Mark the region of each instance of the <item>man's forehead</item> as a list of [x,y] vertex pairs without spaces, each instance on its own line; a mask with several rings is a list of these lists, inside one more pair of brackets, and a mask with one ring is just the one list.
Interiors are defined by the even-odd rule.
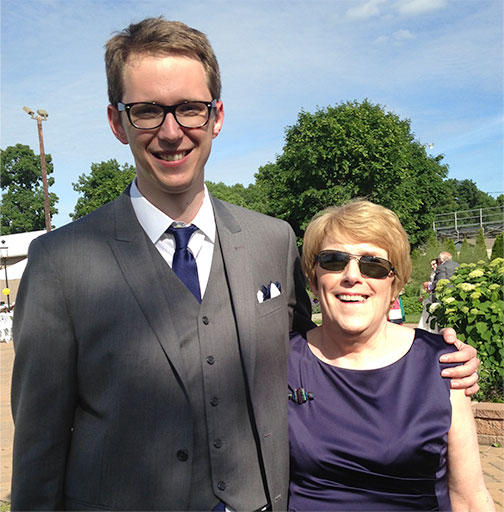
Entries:
[[201,59],[197,55],[188,52],[166,51],[158,51],[140,52],[136,51],[130,53],[125,61],[125,65],[136,66],[140,64],[146,59],[160,59],[158,60],[178,58],[186,60],[192,60],[197,62],[202,63]]

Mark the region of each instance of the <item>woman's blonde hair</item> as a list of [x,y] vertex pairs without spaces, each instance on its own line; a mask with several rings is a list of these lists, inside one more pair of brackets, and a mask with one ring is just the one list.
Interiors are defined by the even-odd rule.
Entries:
[[321,251],[323,243],[327,239],[334,241],[364,243],[370,243],[387,251],[388,258],[395,270],[394,281],[392,285],[392,297],[395,299],[410,277],[411,273],[410,247],[407,235],[395,213],[384,207],[365,200],[355,200],[338,207],[329,207],[315,216],[308,226],[305,233],[302,251],[302,262],[303,270],[308,281],[316,285],[316,256]]

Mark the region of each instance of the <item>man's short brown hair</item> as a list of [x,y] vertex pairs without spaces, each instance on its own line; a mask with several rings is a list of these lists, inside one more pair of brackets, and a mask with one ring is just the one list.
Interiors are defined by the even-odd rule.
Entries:
[[112,37],[106,44],[105,58],[109,101],[113,106],[122,100],[124,90],[123,77],[123,70],[129,56],[133,54],[138,55],[180,55],[194,58],[202,62],[207,78],[207,84],[213,99],[220,100],[221,90],[221,83],[218,63],[207,37],[201,32],[178,21],[167,21],[162,16],[155,18],[147,18],[135,24],[131,24],[126,28]]

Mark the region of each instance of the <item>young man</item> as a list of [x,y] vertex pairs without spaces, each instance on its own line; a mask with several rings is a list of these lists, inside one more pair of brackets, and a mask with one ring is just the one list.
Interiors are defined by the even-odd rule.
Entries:
[[[224,119],[218,64],[205,35],[183,24],[155,18],[132,25],[106,43],[106,62],[110,104],[107,111],[112,131],[122,143],[129,144],[135,160],[137,177],[129,189],[117,200],[83,218],[36,240],[30,248],[29,262],[19,291],[14,330],[16,356],[13,378],[13,407],[15,430],[12,509],[223,510],[286,510],[288,463],[286,370],[289,330],[305,331],[312,323],[293,232],[286,223],[211,198],[204,185],[204,166]],[[476,359],[467,368],[454,370],[461,377],[474,373]],[[475,354],[468,349],[457,354],[465,361]],[[475,383],[474,376],[461,381],[464,388]]]

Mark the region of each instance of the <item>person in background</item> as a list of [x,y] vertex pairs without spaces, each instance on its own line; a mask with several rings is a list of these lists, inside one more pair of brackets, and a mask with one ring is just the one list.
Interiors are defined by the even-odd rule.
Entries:
[[398,297],[394,301],[390,308],[388,315],[388,320],[393,323],[399,324],[400,325],[404,323],[406,318],[405,317],[405,313],[401,296],[402,290]]
[[448,251],[444,251],[439,254],[438,260],[438,264],[436,269],[434,278],[432,284],[432,302],[436,302],[435,291],[437,283],[442,279],[450,279],[456,270],[460,265],[452,259],[452,255]]
[[384,207],[365,201],[355,201],[337,208],[327,208],[310,223],[305,233],[302,257],[303,268],[311,289],[320,301],[323,323],[306,334],[292,334],[289,361],[289,429],[291,472],[289,511],[399,511],[410,510],[493,511],[494,506],[483,479],[476,432],[469,398],[460,390],[450,390],[449,380],[440,376],[447,366],[438,360],[446,347],[441,336],[387,322],[387,312],[410,276],[411,266],[408,238],[395,214]]
[[437,257],[436,259],[431,259],[430,263],[431,271],[432,269],[429,279],[430,280],[423,283],[423,287],[426,292],[430,292],[432,291],[432,287],[434,280],[438,263]]
[[437,330],[430,327],[429,320],[429,308],[432,303],[432,293],[433,283],[438,263],[437,258],[430,261],[431,273],[429,279],[429,281],[423,282],[423,288],[425,292],[429,293],[429,296],[424,298],[422,313],[418,325],[419,328],[424,329],[430,332],[437,332]]

